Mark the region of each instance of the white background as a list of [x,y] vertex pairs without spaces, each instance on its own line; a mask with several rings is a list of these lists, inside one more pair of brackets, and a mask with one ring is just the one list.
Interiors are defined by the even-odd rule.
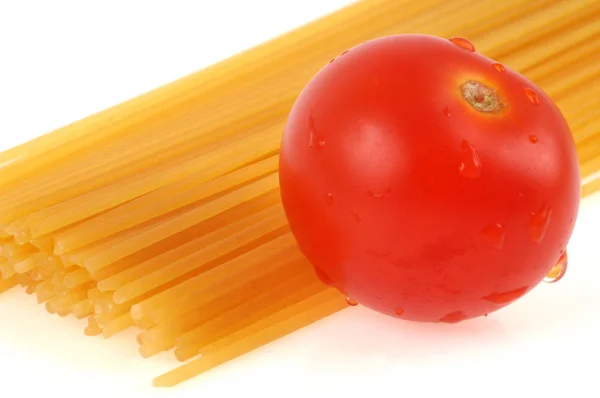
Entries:
[[[179,397],[278,396],[381,397],[504,397],[547,396],[600,397],[597,360],[600,356],[600,257],[598,231],[600,223],[600,196],[584,201],[573,240],[569,246],[570,264],[566,278],[554,285],[541,285],[517,303],[488,317],[453,325],[429,325],[400,322],[356,306],[171,390],[152,390],[149,382],[155,376],[178,365],[170,353],[146,361],[139,357],[133,331],[107,340],[82,336],[83,323],[48,315],[31,297],[16,289],[0,297],[0,396],[56,396]],[[1,150],[162,85],[351,2],[347,0],[291,1],[246,0],[190,1],[32,1],[0,0],[0,146]]]

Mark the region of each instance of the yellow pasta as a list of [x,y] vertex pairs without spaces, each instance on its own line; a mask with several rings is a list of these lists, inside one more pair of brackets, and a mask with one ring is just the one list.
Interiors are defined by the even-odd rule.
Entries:
[[[60,234],[56,238],[56,245],[67,251],[77,250],[91,243],[136,225],[141,222],[147,221],[197,201],[242,184],[247,181],[276,171],[278,158],[274,156],[206,182],[210,177],[202,176],[214,172],[215,168],[223,167],[223,163],[211,168],[202,168],[202,173],[196,173],[189,178],[182,179],[175,184],[150,192],[134,202],[126,203]],[[237,157],[236,162],[241,161]]]
[[347,304],[337,291],[322,284],[298,249],[278,199],[278,150],[286,117],[300,91],[318,70],[346,49],[376,37],[400,33],[425,33],[444,37],[463,36],[473,41],[481,52],[526,75],[555,99],[572,128],[580,160],[583,196],[600,190],[600,121],[596,111],[600,103],[600,3],[596,0],[484,0],[475,2],[468,0],[364,0],[287,34],[147,94],[0,153],[0,293],[20,284],[52,314],[87,319],[86,335],[110,337],[126,329],[137,328],[140,355],[147,358],[170,349],[179,361],[193,360],[155,380],[155,386],[172,386],[345,308]]
[[8,290],[17,285],[17,281],[16,277],[12,277],[8,278],[0,279],[0,293],[4,292]]
[[186,380],[234,358],[250,351],[311,323],[325,316],[332,314],[345,306],[345,301],[331,290],[324,290],[284,309],[266,317],[260,321],[238,331],[229,336],[216,341],[204,347],[204,356],[155,379],[154,385],[160,387],[171,386]]
[[93,314],[93,301],[89,299],[85,298],[84,299],[73,305],[72,312],[75,317],[79,319],[82,319]]

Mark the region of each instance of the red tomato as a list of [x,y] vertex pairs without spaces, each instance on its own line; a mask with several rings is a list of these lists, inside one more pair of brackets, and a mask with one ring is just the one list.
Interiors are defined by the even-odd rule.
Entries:
[[580,178],[575,146],[568,125],[551,99],[523,76],[474,51],[467,39],[445,39],[422,35],[396,35],[367,42],[344,53],[320,71],[301,93],[290,114],[282,143],[280,163],[281,196],[290,225],[300,247],[322,279],[362,305],[409,320],[455,322],[493,312],[515,300],[537,285],[560,259],[571,236],[579,206]]

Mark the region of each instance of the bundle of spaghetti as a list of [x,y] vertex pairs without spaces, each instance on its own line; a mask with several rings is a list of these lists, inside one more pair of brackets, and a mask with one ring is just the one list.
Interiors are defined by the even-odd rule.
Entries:
[[300,91],[318,70],[346,49],[376,37],[401,33],[425,33],[444,37],[463,36],[472,39],[478,50],[522,73],[539,85],[558,103],[573,131],[581,164],[583,196],[600,189],[600,121],[595,111],[600,104],[600,40],[600,3],[595,0],[420,1],[404,0],[365,0],[171,84],[9,150],[0,154],[0,292],[20,284],[53,314],[87,319],[86,334],[108,337],[133,326],[141,330],[137,339],[143,358],[172,349],[179,361],[194,360],[154,380],[156,386],[172,386],[347,307],[344,297],[320,281],[297,248],[281,207],[278,189],[278,149],[286,117]]

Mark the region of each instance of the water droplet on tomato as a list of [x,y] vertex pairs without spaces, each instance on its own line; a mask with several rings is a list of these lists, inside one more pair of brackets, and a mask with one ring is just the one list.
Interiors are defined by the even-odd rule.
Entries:
[[368,195],[372,197],[372,198],[381,199],[387,194],[389,194],[391,193],[391,189],[388,188],[388,190],[384,192],[378,191],[369,190],[367,191]]
[[325,143],[325,137],[322,135],[311,129],[311,133],[309,143],[310,148],[315,152],[324,147]]
[[492,224],[485,227],[482,231],[482,233],[488,245],[496,249],[502,249],[504,242],[506,233],[505,228],[502,224],[496,223],[497,224]]
[[461,148],[463,151],[463,158],[459,166],[459,171],[461,175],[467,178],[478,178],[481,174],[481,162],[478,154],[474,147],[470,143],[465,140],[463,140],[461,144]]
[[441,318],[440,318],[439,322],[446,323],[457,323],[462,321],[466,319],[466,315],[461,311],[456,311],[446,315]]
[[451,117],[451,114],[448,106],[447,105],[444,109],[444,112],[445,116],[449,117],[450,115]]
[[544,203],[537,212],[533,213],[530,225],[530,235],[533,241],[540,244],[544,237],[551,218],[552,210],[550,209]]
[[492,64],[492,65],[495,70],[499,72],[506,72],[506,68],[502,65],[503,64],[497,63]]
[[315,125],[315,121],[311,113],[308,121],[309,125],[310,132],[309,143],[309,147],[315,152],[323,148],[325,144],[325,139],[324,135],[318,132]]
[[529,135],[528,139],[529,139],[530,142],[535,144],[536,142],[537,144],[538,140],[537,136],[533,135]]
[[354,220],[354,221],[359,222],[363,221],[362,220],[359,214],[355,212],[352,212],[350,213]]
[[324,272],[320,269],[316,267],[314,267],[315,272],[318,278],[325,284],[329,286],[333,286],[334,285],[334,281]]
[[528,288],[527,286],[521,288],[505,292],[497,293],[493,293],[483,298],[485,300],[491,302],[495,304],[501,304],[499,305],[507,304],[511,302],[516,300],[521,297],[527,292]]
[[563,278],[566,273],[568,264],[568,258],[567,251],[564,251],[560,257],[557,263],[553,266],[544,279],[544,282],[549,283],[553,283],[557,282]]
[[333,206],[334,202],[333,194],[329,192],[324,195],[325,199],[326,202],[328,206]]
[[533,90],[529,88],[525,88],[524,92],[530,102],[535,105],[539,105],[539,98],[536,92]]
[[394,314],[397,316],[402,316],[404,313],[404,309],[402,308],[397,308],[394,310]]
[[347,296],[346,301],[349,306],[357,306],[358,304],[358,302],[354,300],[349,297],[348,298]]
[[450,38],[449,41],[450,41],[459,47],[463,49],[467,50],[471,52],[475,52],[475,48],[473,44],[468,40],[464,38],[460,37],[453,37],[455,38]]

